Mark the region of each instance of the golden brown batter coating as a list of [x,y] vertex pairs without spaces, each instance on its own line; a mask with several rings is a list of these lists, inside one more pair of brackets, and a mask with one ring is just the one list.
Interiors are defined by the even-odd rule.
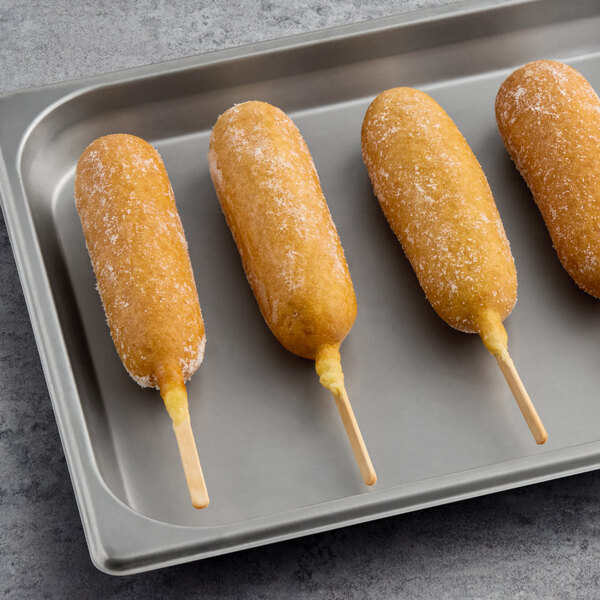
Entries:
[[455,124],[440,106],[427,94],[411,88],[395,88],[378,95],[367,110],[362,127],[362,153],[377,197],[392,229],[400,241],[428,299],[440,317],[453,327],[461,331],[488,334],[491,327],[501,339],[505,335],[500,323],[511,311],[516,301],[517,281],[515,266],[501,220],[485,176],[475,156]]
[[499,131],[512,158],[531,191],[544,219],[561,262],[569,274],[583,290],[596,297],[600,297],[600,100],[591,86],[581,74],[569,66],[556,61],[540,60],[525,65],[511,74],[500,87],[496,100],[496,115]]
[[427,94],[411,88],[397,88],[381,93],[368,108],[362,127],[362,152],[376,194],[390,225],[400,241],[432,306],[448,324],[462,331],[478,333],[489,351],[493,354],[537,443],[542,445],[547,439],[547,433],[525,389],[508,352],[507,337],[502,321],[511,311],[516,301],[517,287],[516,270],[504,229],[484,173],[463,136],[445,111]]
[[234,106],[219,117],[211,136],[209,158],[211,176],[224,213],[240,253],[246,274],[268,326],[283,346],[297,355],[314,360],[321,384],[332,392],[364,480],[368,486],[376,483],[376,475],[346,393],[338,348],[355,321],[357,309],[353,286],[340,241],[325,200],[311,155],[297,127],[280,109],[263,102],[252,101]]
[[159,387],[164,380],[175,376],[183,382],[194,373],[203,358],[205,335],[202,317],[184,233],[169,180],[163,163],[157,151],[145,141],[132,135],[116,134],[97,139],[82,153],[77,166],[75,184],[75,199],[111,333],[118,352],[128,372],[142,386]]
[[355,321],[357,309],[354,291],[344,254],[321,188],[311,155],[297,127],[280,109],[263,102],[252,101],[234,106],[219,117],[211,137],[209,159],[211,176],[224,213],[240,253],[246,274],[268,326],[280,342],[291,352],[309,359],[315,359],[318,348],[325,344],[341,344]]
[[207,507],[209,500],[191,428],[185,381],[195,372],[203,358],[205,342],[204,326],[183,229],[176,207],[173,192],[163,163],[157,151],[145,141],[132,135],[116,134],[97,139],[86,148],[78,161],[75,177],[75,200],[113,341],[125,367],[139,385],[159,388],[174,428],[192,503],[197,508]]

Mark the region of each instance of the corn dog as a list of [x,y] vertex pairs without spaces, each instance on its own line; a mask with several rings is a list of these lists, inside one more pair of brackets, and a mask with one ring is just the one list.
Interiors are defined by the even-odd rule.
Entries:
[[600,100],[587,80],[573,68],[557,61],[539,60],[525,65],[511,74],[500,87],[495,104],[498,128],[508,151],[532,192],[536,203],[541,212],[562,265],[580,288],[595,297],[600,298]]
[[435,101],[425,93],[409,88],[397,88],[383,92],[371,103],[364,118],[361,137],[363,158],[382,209],[392,229],[398,238],[428,299],[439,316],[451,326],[463,332],[478,333],[488,349],[496,358],[538,443],[545,443],[547,435],[508,355],[507,336],[502,321],[511,311],[516,301],[517,287],[516,271],[509,244],[485,175],[467,143],[451,119]]
[[204,357],[205,331],[184,233],[167,173],[158,152],[148,143],[132,135],[116,134],[97,139],[86,148],[78,161],[75,178],[75,201],[113,341],[125,368],[139,385],[159,389],[172,420],[193,505],[200,509],[208,505],[208,498],[191,428],[185,382],[197,369]]
[[315,361],[320,381],[334,396],[364,479],[369,486],[375,483],[376,476],[348,400],[340,360],[339,347],[354,323],[357,310],[355,294],[343,251],[326,203],[310,153],[298,129],[282,111],[266,103],[254,101],[236,105],[220,116],[212,132],[209,155],[210,172],[221,206],[238,248],[248,280],[254,292],[262,314],[272,332],[285,348],[298,355]]

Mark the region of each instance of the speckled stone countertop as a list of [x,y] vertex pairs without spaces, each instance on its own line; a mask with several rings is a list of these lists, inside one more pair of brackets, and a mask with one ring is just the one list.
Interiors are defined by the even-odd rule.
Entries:
[[[4,223],[0,220],[0,529],[0,595],[6,598],[29,599],[240,598],[426,598],[447,599],[486,598],[598,598],[600,590],[600,473],[592,473],[251,550],[135,576],[116,578],[97,571],[90,561],[61,446]],[[226,2],[146,0],[131,2],[48,0],[0,0],[0,92],[152,63],[208,51],[447,3],[451,0],[310,0],[306,3],[232,0]]]

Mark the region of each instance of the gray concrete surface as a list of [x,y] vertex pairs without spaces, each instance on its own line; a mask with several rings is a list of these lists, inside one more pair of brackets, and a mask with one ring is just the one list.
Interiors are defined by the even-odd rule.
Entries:
[[[239,553],[137,576],[116,579],[96,571],[89,560],[85,542],[6,231],[0,221],[0,595],[6,598],[96,599],[183,598],[304,598],[331,599],[370,598],[502,599],[511,598],[595,598],[600,596],[600,473],[588,474]],[[373,0],[250,2],[232,0],[228,3],[151,1],[127,2],[50,0],[0,0],[0,91],[94,74],[423,7],[450,3],[446,0]]]

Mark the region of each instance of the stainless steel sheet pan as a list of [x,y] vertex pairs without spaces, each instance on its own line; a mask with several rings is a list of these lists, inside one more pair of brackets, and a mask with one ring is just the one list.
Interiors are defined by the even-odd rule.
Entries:
[[[560,266],[539,213],[503,147],[495,126],[493,106],[498,85],[513,68],[536,58],[557,58],[574,65],[600,90],[600,6],[597,1],[466,2],[434,11],[410,14],[7,95],[0,99],[0,188],[2,204],[93,562],[106,573],[125,574],[192,560],[597,468],[600,464],[600,304],[577,288]],[[380,479],[372,490],[363,486],[331,397],[319,384],[312,364],[287,353],[270,334],[259,313],[210,182],[206,158],[210,129],[219,114],[233,104],[250,99],[264,99],[290,113],[308,142],[345,249],[358,297],[358,321],[341,349],[349,394]],[[536,447],[498,369],[478,338],[453,331],[433,313],[374,198],[360,154],[360,127],[367,104],[384,88],[415,85],[434,96],[458,124],[485,168],[510,240],[519,273],[519,302],[506,322],[513,357],[551,437],[545,447]],[[212,504],[198,512],[190,505],[168,417],[157,394],[137,387],[122,367],[110,339],[73,202],[73,166],[84,147],[97,135],[127,131],[150,140],[161,152],[171,178],[188,239],[208,336],[205,362],[189,384],[191,415]]]

